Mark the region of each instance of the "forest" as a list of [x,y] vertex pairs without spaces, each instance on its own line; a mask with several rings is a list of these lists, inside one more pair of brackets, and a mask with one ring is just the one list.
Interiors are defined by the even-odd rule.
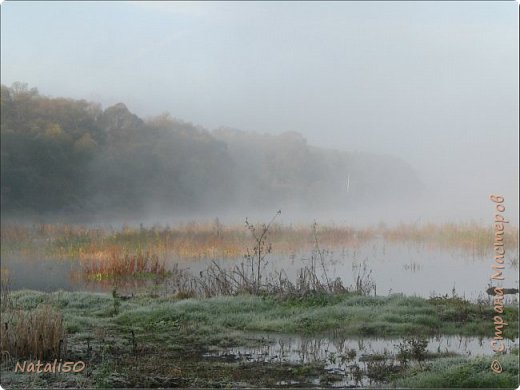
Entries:
[[303,209],[344,209],[361,202],[366,206],[400,198],[410,198],[422,193],[423,185],[410,165],[397,157],[352,151],[331,150],[312,146],[298,132],[288,131],[278,135],[250,132],[224,127],[210,130],[173,117],[167,113],[144,119],[130,112],[123,102],[104,108],[97,102],[44,96],[24,83],[17,82],[9,86],[1,86],[1,206],[3,215],[86,215],[100,213],[123,214],[138,217],[152,213],[224,212],[231,210],[275,210],[288,205]]

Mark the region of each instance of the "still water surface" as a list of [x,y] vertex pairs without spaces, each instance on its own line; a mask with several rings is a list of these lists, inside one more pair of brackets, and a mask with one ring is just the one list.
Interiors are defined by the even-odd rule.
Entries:
[[[203,356],[208,359],[218,359],[228,361],[236,361],[303,364],[310,363],[323,363],[327,372],[339,375],[338,380],[332,383],[332,387],[343,387],[366,386],[378,381],[372,381],[369,374],[372,367],[379,365],[400,365],[399,352],[404,343],[403,339],[361,338],[332,338],[322,337],[318,338],[287,335],[256,334],[254,339],[262,338],[262,345],[257,347],[242,347],[222,349],[208,352]],[[467,357],[488,356],[491,362],[493,352],[489,343],[489,339],[474,337],[452,336],[440,336],[430,338],[424,355],[426,360],[441,356],[463,356]],[[518,347],[518,339],[504,341],[507,351]]]
[[[383,240],[374,240],[355,248],[339,248],[324,252],[325,273],[318,260],[317,265],[318,274],[324,278],[325,274],[330,279],[341,278],[345,286],[354,285],[357,276],[366,266],[366,274],[375,282],[377,295],[386,295],[390,293],[400,293],[425,297],[455,293],[470,300],[475,300],[484,296],[490,280],[492,257],[460,250],[450,250],[428,247],[422,244],[410,243],[400,244],[390,243]],[[7,255],[2,258],[2,266],[8,269],[12,289],[33,289],[43,291],[70,290],[106,291],[111,289],[111,283],[106,281],[102,283],[87,280],[82,276],[80,262],[75,259],[57,259],[11,256]],[[283,270],[293,281],[302,265],[310,265],[311,253],[299,253],[295,252],[283,255],[270,255],[266,269],[267,273]],[[185,259],[172,256],[164,256],[167,268],[177,263],[180,267],[188,269],[193,275],[197,275],[214,261],[225,268],[244,262],[244,258],[218,259]],[[511,251],[506,256],[506,264],[504,286],[518,288],[518,253]]]

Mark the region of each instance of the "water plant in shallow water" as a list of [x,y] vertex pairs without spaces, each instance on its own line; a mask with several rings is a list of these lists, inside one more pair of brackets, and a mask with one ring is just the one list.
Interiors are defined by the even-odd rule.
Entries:
[[166,276],[166,271],[164,261],[160,261],[158,255],[147,252],[140,252],[134,255],[113,253],[108,259],[97,259],[93,258],[83,259],[80,261],[83,273],[89,278],[98,280],[105,279],[109,279],[132,276],[140,276],[149,275]]

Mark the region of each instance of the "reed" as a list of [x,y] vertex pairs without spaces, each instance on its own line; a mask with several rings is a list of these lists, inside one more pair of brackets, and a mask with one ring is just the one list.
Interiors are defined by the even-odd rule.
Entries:
[[147,252],[140,252],[134,255],[126,254],[121,254],[114,250],[108,258],[82,258],[80,261],[83,273],[89,278],[97,279],[101,280],[141,275],[165,275],[166,273],[164,262],[159,259],[158,255]]
[[10,293],[10,289],[9,270],[5,267],[0,267],[0,308],[1,312],[3,312],[12,306],[11,298]]
[[42,304],[33,310],[25,310],[12,308],[2,311],[2,324],[0,334],[0,348],[2,352],[2,357],[7,355],[18,359],[22,358],[46,360],[53,359],[60,359],[62,348],[65,338],[65,332],[62,314],[56,309],[50,305],[46,304]]
[[[492,227],[482,226],[475,223],[465,223],[455,224],[451,223],[443,224],[430,224],[425,225],[405,224],[390,228],[381,227],[380,231],[381,235],[387,240],[393,242],[414,242],[423,243],[431,247],[451,249],[460,249],[478,255],[484,255],[490,253],[493,249],[493,243],[494,233]],[[504,241],[506,246],[512,249],[518,248],[518,228],[513,226],[508,226],[504,233]]]
[[[28,252],[32,251],[41,255],[42,250],[48,256],[67,258],[111,258],[114,251],[133,253],[147,251],[159,254],[167,254],[189,259],[237,258],[243,255],[244,248],[254,246],[254,239],[243,225],[224,225],[219,222],[210,223],[190,223],[173,227],[134,227],[124,226],[118,230],[103,228],[89,228],[65,225],[35,225],[31,226],[3,225],[2,248],[14,248]],[[271,228],[271,241],[277,253],[286,253],[313,248],[313,230],[308,226],[273,224]],[[351,246],[358,245],[374,236],[374,231],[367,229],[362,231],[347,227],[320,227],[320,239],[323,244],[329,246]]]
[[[68,225],[52,225],[46,224],[27,226],[2,224],[1,240],[3,253],[14,251],[65,258],[82,258],[111,259],[114,252],[134,254],[146,252],[194,260],[201,259],[234,258],[241,257],[245,248],[254,247],[255,240],[243,225],[225,225],[217,220],[205,223],[194,222],[171,227],[167,226],[139,227],[124,226],[119,229]],[[348,226],[320,226],[318,233],[323,247],[332,248],[355,248],[377,237],[381,237],[391,243],[420,243],[432,248],[457,249],[479,255],[487,254],[493,249],[493,232],[491,226],[484,226],[473,223],[428,224],[404,224],[388,227],[382,224],[376,227],[356,228]],[[270,229],[270,239],[273,252],[282,255],[302,251],[311,251],[314,247],[314,231],[311,226],[273,223]],[[518,248],[518,227],[508,226],[505,232],[505,241],[507,246],[512,249]]]

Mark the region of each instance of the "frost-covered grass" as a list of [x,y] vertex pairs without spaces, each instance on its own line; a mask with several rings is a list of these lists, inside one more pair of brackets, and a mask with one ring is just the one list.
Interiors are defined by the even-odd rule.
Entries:
[[[491,307],[467,302],[459,298],[445,298],[427,299],[397,295],[386,297],[372,297],[349,294],[334,295],[314,294],[304,298],[286,300],[248,295],[215,297],[207,299],[178,299],[173,297],[153,298],[145,295],[122,301],[109,294],[78,292],[57,292],[48,294],[34,291],[18,291],[12,294],[13,304],[30,310],[42,303],[48,303],[62,310],[67,328],[71,330],[79,329],[96,321],[106,321],[113,325],[151,330],[159,324],[195,325],[199,327],[211,327],[215,332],[232,330],[245,331],[282,332],[313,334],[332,330],[345,335],[362,335],[397,336],[411,333],[430,334],[490,335],[494,331],[491,325],[493,312]],[[512,306],[506,308],[505,320],[510,324],[506,329],[506,336],[517,336],[518,310]]]
[[400,388],[507,388],[514,389],[518,387],[519,383],[518,375],[519,369],[518,354],[509,354],[499,357],[503,371],[498,374],[494,373],[490,367],[493,357],[480,357],[471,359],[458,357],[454,358],[441,358],[429,363],[425,369],[418,370],[415,372],[411,371],[403,373],[403,377],[395,381],[395,385]]
[[[201,356],[205,351],[220,347],[257,345],[262,341],[251,337],[252,332],[271,332],[313,335],[319,337],[324,333],[333,332],[339,336],[382,336],[403,337],[413,333],[426,335],[433,334],[491,335],[490,319],[493,313],[489,308],[454,298],[427,299],[397,295],[386,297],[371,297],[352,294],[318,294],[282,300],[274,297],[245,295],[225,296],[203,299],[139,295],[129,299],[122,299],[116,294],[80,292],[63,292],[46,293],[25,290],[10,293],[10,305],[18,310],[31,311],[41,307],[51,307],[62,315],[67,336],[66,359],[88,361],[88,371],[73,378],[62,376],[31,376],[30,383],[27,376],[14,375],[12,369],[14,360],[2,361],[2,375],[8,387],[127,387],[140,386],[181,387],[228,386],[235,387],[244,380],[258,386],[275,386],[278,380],[307,380],[328,375],[320,364],[284,366],[279,363],[266,364],[257,362],[243,363],[204,360]],[[443,359],[420,368],[415,367],[388,378],[405,387],[436,386],[449,379],[452,383],[471,384],[474,377],[466,372],[477,372],[484,363],[477,361]],[[509,336],[516,336],[518,308],[508,307]],[[495,384],[487,374],[482,377],[484,383],[502,386],[511,384],[512,376],[508,374]],[[508,370],[512,360],[508,357],[503,364]]]

